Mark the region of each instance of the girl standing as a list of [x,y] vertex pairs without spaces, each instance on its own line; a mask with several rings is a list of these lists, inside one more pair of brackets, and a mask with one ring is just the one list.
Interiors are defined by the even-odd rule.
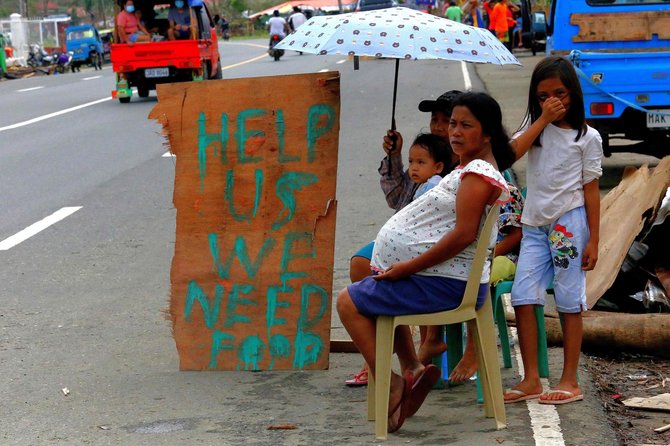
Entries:
[[[540,397],[541,404],[563,404],[584,399],[577,380],[577,374],[582,338],[582,311],[586,311],[585,273],[595,267],[598,255],[600,200],[598,179],[601,175],[602,141],[598,132],[586,124],[582,92],[575,70],[569,61],[561,57],[547,57],[538,63],[531,77],[527,115],[522,126],[524,131],[516,134],[512,144],[518,158],[528,151],[527,184],[527,196],[522,215],[523,235],[512,295],[525,374],[521,382],[504,394],[506,404]],[[537,330],[533,305],[544,305],[547,286],[553,276],[556,306],[562,316],[564,359],[563,370],[558,386],[543,394],[537,366]]]

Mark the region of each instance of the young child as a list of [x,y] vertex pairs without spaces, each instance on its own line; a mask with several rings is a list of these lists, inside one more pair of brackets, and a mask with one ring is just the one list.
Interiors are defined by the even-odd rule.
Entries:
[[443,176],[447,173],[451,162],[451,149],[447,140],[440,136],[429,133],[422,133],[417,136],[411,146],[409,152],[409,168],[408,172],[412,181],[419,185],[412,199],[417,198],[435,186],[441,181]]
[[[575,70],[569,61],[561,57],[552,56],[544,59],[537,64],[531,77],[527,115],[512,144],[515,150],[517,159],[528,151],[527,182],[527,195],[522,215],[523,235],[512,293],[512,301],[515,311],[520,346],[525,373],[521,382],[504,393],[505,402],[510,403],[539,398],[541,404],[563,404],[584,399],[577,380],[577,374],[582,338],[582,311],[586,311],[585,272],[594,268],[598,257],[600,200],[598,179],[601,175],[602,141],[598,132],[586,124],[582,92]],[[544,305],[547,286],[553,276],[557,311],[562,315],[564,359],[563,371],[558,384],[544,394],[537,367],[537,331],[533,305]]]

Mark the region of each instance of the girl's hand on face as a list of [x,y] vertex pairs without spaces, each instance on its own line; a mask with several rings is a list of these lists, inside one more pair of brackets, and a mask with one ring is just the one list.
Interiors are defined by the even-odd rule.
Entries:
[[401,134],[399,132],[392,130],[388,130],[386,134],[383,139],[383,148],[387,155],[399,156],[401,152],[403,141]]
[[542,111],[541,117],[545,119],[549,123],[553,122],[561,118],[565,113],[566,109],[561,100],[555,97],[548,97],[545,101],[541,103]]
[[582,270],[586,271],[590,271],[594,269],[596,265],[598,258],[598,247],[596,243],[591,240],[586,244],[582,257]]
[[388,280],[393,281],[403,279],[410,276],[413,272],[409,264],[406,260],[405,262],[399,262],[392,265],[383,272],[380,273],[373,276],[374,280]]

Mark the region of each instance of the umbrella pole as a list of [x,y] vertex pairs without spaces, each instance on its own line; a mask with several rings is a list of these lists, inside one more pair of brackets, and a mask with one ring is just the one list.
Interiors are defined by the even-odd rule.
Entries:
[[[393,94],[392,113],[391,130],[396,131],[395,111],[396,107],[397,89],[398,78],[399,64],[400,59],[395,59],[395,68],[394,83]],[[389,179],[392,175],[391,170],[391,156],[389,156],[389,159],[387,176]],[[395,135],[392,139],[393,141],[393,145],[390,151],[391,153],[395,151],[396,147],[396,140]]]

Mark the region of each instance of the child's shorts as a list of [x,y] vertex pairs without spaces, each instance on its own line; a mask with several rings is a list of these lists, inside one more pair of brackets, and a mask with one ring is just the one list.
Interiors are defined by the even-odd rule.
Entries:
[[523,225],[523,234],[513,288],[511,301],[513,306],[528,305],[545,305],[546,290],[552,279],[557,310],[564,313],[578,313],[586,310],[586,275],[582,268],[582,254],[589,237],[589,232],[585,208],[582,206],[569,211],[552,224],[540,227]]
[[351,257],[362,257],[371,260],[374,246],[374,241],[372,241],[364,246]]

